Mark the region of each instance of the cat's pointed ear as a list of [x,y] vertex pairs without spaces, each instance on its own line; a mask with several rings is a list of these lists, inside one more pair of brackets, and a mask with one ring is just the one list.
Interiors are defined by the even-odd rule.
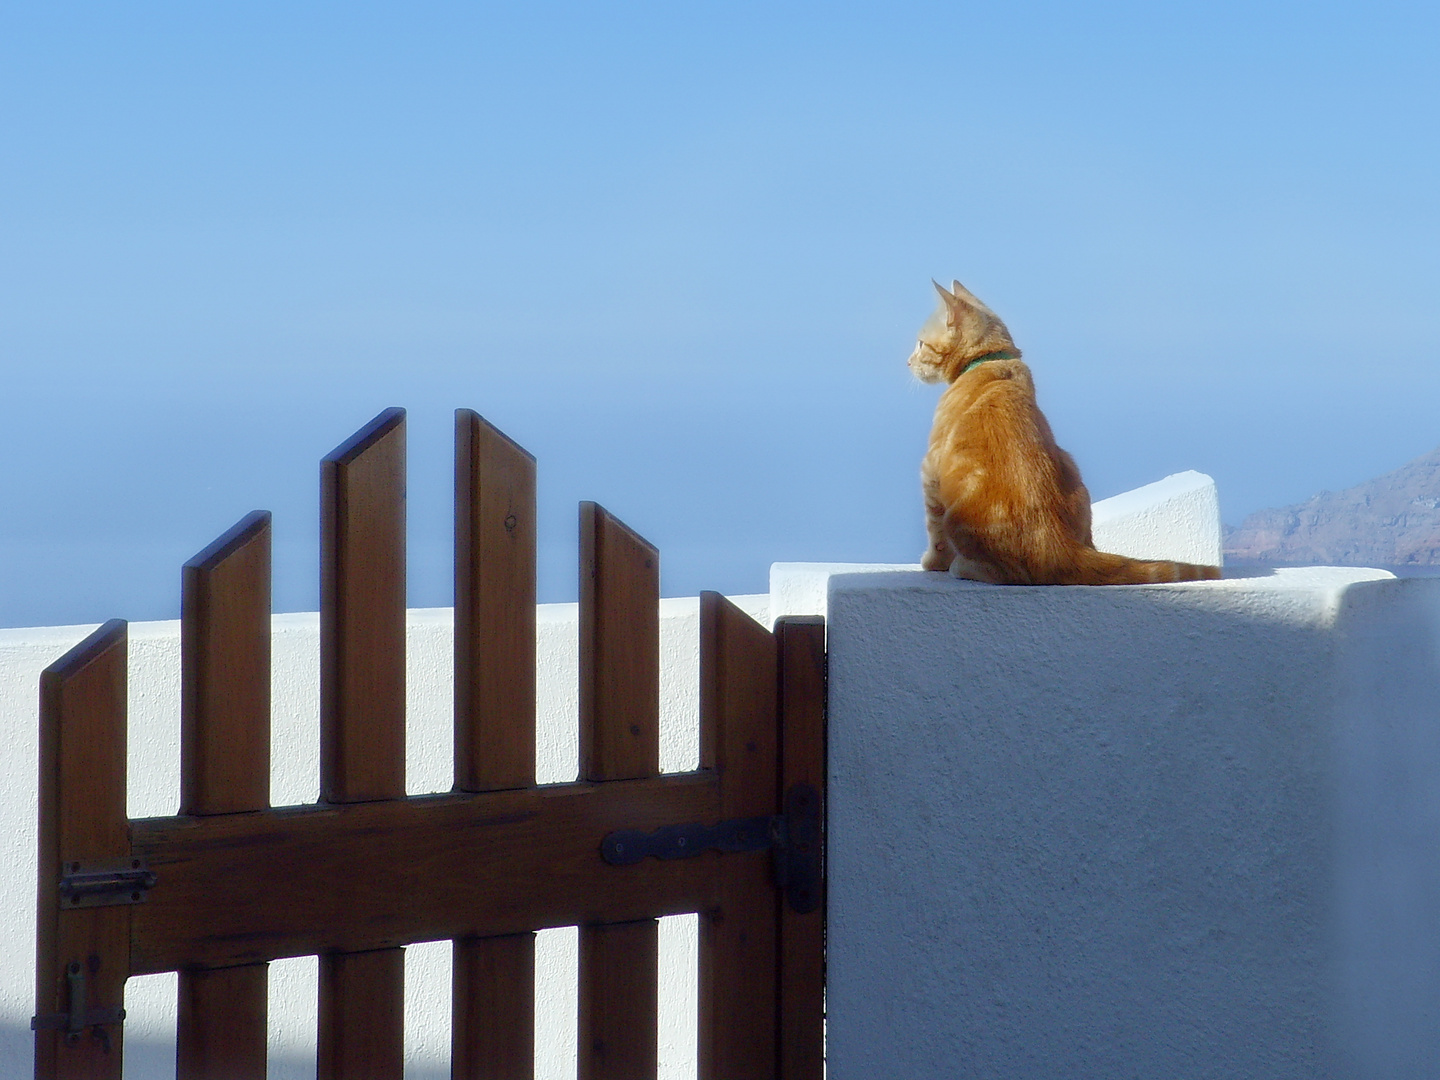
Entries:
[[958,280],[953,280],[951,293],[957,298],[963,298],[978,303],[978,298],[961,284]]
[[955,327],[960,324],[961,318],[968,305],[967,300],[962,298],[970,296],[956,280],[956,292],[952,293],[931,279],[942,300],[946,313],[946,324],[951,327]]

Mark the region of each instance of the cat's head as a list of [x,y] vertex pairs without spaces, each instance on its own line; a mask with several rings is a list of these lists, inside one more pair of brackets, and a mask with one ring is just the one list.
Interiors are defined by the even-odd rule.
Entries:
[[928,383],[953,381],[970,361],[991,352],[1008,351],[1020,356],[1008,330],[999,317],[959,283],[955,280],[951,291],[932,281],[940,299],[939,306],[921,328],[916,346],[907,363],[912,373],[922,381]]

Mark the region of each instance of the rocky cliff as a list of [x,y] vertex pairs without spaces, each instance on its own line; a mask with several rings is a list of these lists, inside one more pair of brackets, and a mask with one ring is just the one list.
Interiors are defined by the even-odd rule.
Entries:
[[1236,562],[1385,566],[1440,565],[1440,448],[1387,474],[1338,493],[1323,492],[1300,504],[1256,512],[1225,537],[1225,560]]

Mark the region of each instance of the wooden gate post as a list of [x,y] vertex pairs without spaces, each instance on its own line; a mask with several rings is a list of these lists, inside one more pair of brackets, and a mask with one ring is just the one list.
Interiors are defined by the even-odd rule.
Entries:
[[122,1075],[123,989],[129,973],[131,913],[127,895],[113,888],[87,891],[108,876],[123,886],[125,874],[144,869],[132,865],[126,804],[127,626],[122,620],[109,621],[42,674],[40,690],[40,740],[37,959],[37,1015],[31,1023],[35,1031],[35,1076],[41,1080],[120,1080]]
[[[814,836],[791,836],[791,842],[802,848],[800,854],[809,856],[811,843],[822,862],[814,889],[803,885],[795,891],[795,904],[780,903],[779,1004],[779,1080],[822,1080],[824,1068],[825,902],[823,883],[826,759],[825,734],[825,624],[819,616],[791,616],[780,619],[775,628],[779,656],[781,785],[785,812],[814,810],[820,827]],[[795,801],[814,798],[820,804],[815,807],[795,806]]]

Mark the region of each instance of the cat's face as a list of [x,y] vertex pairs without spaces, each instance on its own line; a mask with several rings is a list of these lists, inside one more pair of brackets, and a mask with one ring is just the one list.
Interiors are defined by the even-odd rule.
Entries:
[[946,307],[943,301],[922,326],[917,336],[917,343],[907,362],[908,369],[922,382],[931,383],[945,381],[945,358],[950,351],[953,334],[946,322]]
[[939,306],[920,329],[916,346],[907,362],[909,369],[920,381],[929,383],[952,381],[970,360],[994,351],[1008,350],[1017,352],[1008,330],[998,316],[955,280],[951,291],[933,282],[940,298]]

